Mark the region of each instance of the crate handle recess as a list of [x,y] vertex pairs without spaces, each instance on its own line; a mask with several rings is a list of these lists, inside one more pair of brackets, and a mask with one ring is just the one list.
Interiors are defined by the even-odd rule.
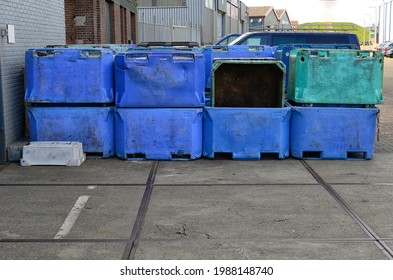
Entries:
[[55,56],[55,50],[35,50],[34,52],[34,56],[42,57],[49,56]]
[[126,54],[126,60],[129,61],[148,61],[149,59],[148,55],[146,54]]
[[362,58],[375,57],[376,55],[376,53],[371,51],[359,51],[358,53],[357,51],[356,57],[358,58]]
[[172,59],[174,61],[194,61],[194,55],[192,54],[173,54]]
[[101,56],[101,51],[99,50],[82,50],[81,49],[80,54],[82,57],[93,58],[100,58]]

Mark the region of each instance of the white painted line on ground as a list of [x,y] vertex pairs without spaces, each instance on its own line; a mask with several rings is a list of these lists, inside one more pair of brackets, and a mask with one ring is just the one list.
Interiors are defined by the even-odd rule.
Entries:
[[90,196],[80,196],[76,202],[65,220],[57,233],[54,238],[55,239],[61,239],[68,235],[76,221],[82,210],[85,207]]
[[94,185],[91,185],[86,188],[89,190],[93,190],[98,186]]

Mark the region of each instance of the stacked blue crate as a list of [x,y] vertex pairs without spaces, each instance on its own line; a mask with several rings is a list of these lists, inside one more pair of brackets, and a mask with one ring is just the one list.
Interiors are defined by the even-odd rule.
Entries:
[[371,51],[327,49],[321,50],[310,50],[300,49],[291,51],[290,60],[290,70],[288,92],[288,96],[293,105],[291,125],[291,153],[293,157],[305,159],[371,159],[374,154],[374,147],[377,116],[380,110],[374,105],[383,103],[382,81],[383,77],[383,58],[380,53]]
[[28,109],[30,128],[30,141],[82,141],[84,152],[98,154],[104,157],[111,157],[115,154],[114,137],[114,109],[113,105],[114,99],[113,64],[113,51],[106,49],[79,49],[57,48],[40,49],[28,50],[25,55],[26,73],[26,85],[25,102],[29,104]]
[[116,150],[118,158],[127,159],[173,160],[186,159],[196,159],[202,156],[202,115],[204,103],[204,57],[198,48],[180,50],[175,48],[136,48],[125,53],[117,55],[115,59],[116,105]]
[[269,46],[249,46],[243,45],[223,46],[219,46],[215,45],[213,46],[206,46],[203,48],[203,52],[205,59],[205,96],[206,106],[211,106],[211,87],[212,67],[215,59],[258,59],[272,57],[273,55],[273,48]]
[[257,60],[243,59],[224,60],[216,59],[213,65],[212,72],[212,107],[205,107],[204,117],[203,152],[205,157],[214,158],[220,153],[231,154],[232,158],[241,160],[260,159],[268,154],[277,154],[279,159],[283,159],[289,156],[289,133],[291,108],[284,106],[284,93],[285,65],[280,61],[269,59],[261,59]]

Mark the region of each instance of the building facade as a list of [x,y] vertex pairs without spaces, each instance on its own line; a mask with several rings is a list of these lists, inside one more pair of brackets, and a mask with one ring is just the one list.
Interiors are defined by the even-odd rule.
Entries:
[[242,2],[238,0],[167,0],[160,1],[153,0],[140,0],[138,8],[138,36],[138,42],[159,41],[193,41],[202,44],[213,44],[225,35],[232,33],[243,33],[248,31],[248,10],[246,5]]
[[249,21],[250,31],[272,30],[283,29],[291,29],[292,25],[287,12],[285,9],[275,9],[271,6],[262,6],[258,7],[249,7]]
[[292,28],[292,24],[290,20],[286,9],[276,9],[276,13],[278,18],[279,23],[278,24],[278,28],[287,29],[288,29]]
[[41,0],[39,5],[31,4],[31,1],[19,0],[8,1],[4,0],[0,0],[0,28],[1,32],[0,41],[0,165],[6,161],[6,148],[14,142],[21,139],[24,135],[25,121],[24,98],[24,59],[25,51],[30,48],[41,48],[51,44],[65,44],[64,0]]
[[125,44],[136,43],[137,39],[137,10],[138,0],[64,0],[65,4],[66,40],[66,44]]

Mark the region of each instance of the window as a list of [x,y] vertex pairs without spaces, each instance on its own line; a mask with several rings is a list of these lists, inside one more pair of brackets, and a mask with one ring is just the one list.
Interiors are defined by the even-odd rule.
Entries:
[[348,36],[332,35],[328,34],[321,36],[320,34],[316,34],[310,33],[309,35],[291,34],[282,34],[278,35],[274,34],[272,36],[272,46],[275,46],[283,44],[349,44]]
[[262,27],[262,17],[252,17],[254,18],[250,18],[250,27]]
[[205,0],[205,7],[210,9],[214,9],[214,0]]
[[267,43],[267,35],[260,35],[258,36],[254,36],[250,37],[241,44],[242,45],[255,46],[262,45],[266,45]]
[[237,38],[240,36],[236,34],[232,34],[234,35],[227,35],[226,38],[216,45],[227,45],[229,44]]

